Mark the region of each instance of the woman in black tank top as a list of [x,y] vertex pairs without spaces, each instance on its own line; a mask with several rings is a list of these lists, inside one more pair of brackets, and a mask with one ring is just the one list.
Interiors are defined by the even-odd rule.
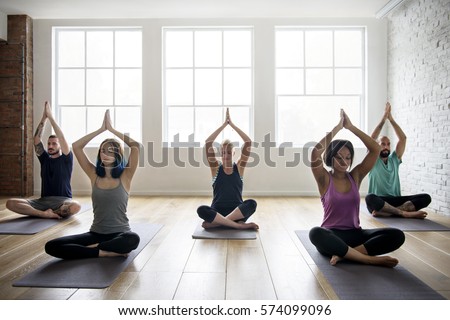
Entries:
[[[257,205],[255,200],[251,199],[243,201],[242,196],[244,170],[249,158],[252,141],[246,134],[231,121],[228,108],[225,122],[206,139],[205,146],[208,163],[210,167],[213,181],[213,198],[211,206],[202,205],[197,210],[199,217],[204,220],[202,226],[205,228],[210,228],[222,226],[238,229],[258,229],[258,225],[252,222],[248,223],[247,220],[255,211]],[[228,125],[237,132],[244,142],[240,158],[236,163],[233,162],[234,146],[231,141],[225,140],[222,144],[220,149],[221,155],[221,161],[217,160],[213,147],[213,143],[217,137],[224,129]]]

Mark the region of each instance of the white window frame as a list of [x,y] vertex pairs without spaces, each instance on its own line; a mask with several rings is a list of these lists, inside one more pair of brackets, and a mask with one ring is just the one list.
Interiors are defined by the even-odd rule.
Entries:
[[[275,138],[278,146],[291,142],[289,141],[280,141],[278,116],[280,112],[278,108],[278,97],[286,96],[311,97],[315,96],[320,97],[359,96],[360,104],[359,113],[359,119],[354,119],[355,124],[357,124],[360,129],[364,131],[366,126],[365,117],[366,117],[367,101],[367,65],[366,52],[367,32],[366,27],[360,26],[276,26],[274,34],[275,40],[274,42],[276,47],[277,30],[284,31],[332,31],[333,35],[332,50],[332,67],[307,67],[306,62],[305,33],[303,33],[303,67],[278,67],[276,64],[276,48],[274,46],[275,55],[274,53],[275,59],[274,63],[276,76],[278,69],[303,69],[303,94],[278,94],[276,90],[277,79],[275,79],[275,91]],[[362,35],[361,48],[361,67],[335,67],[335,43],[334,39],[335,31],[343,31],[360,31]],[[333,94],[306,94],[306,70],[321,69],[321,68],[332,69],[333,71]],[[335,94],[335,70],[344,69],[353,69],[351,68],[361,69],[361,79],[362,83],[361,94]],[[311,142],[311,138],[305,138],[305,140],[298,143],[292,143],[292,147],[304,147],[306,144]],[[360,146],[362,145],[359,141],[355,141],[355,145]]]
[[[162,28],[162,95],[163,117],[163,144],[167,147],[203,147],[205,141],[196,141],[190,142],[182,141],[178,143],[171,141],[171,137],[169,137],[169,123],[170,119],[168,118],[169,108],[174,107],[192,107],[194,110],[193,125],[194,131],[193,133],[195,137],[195,111],[199,108],[218,108],[222,109],[222,122],[217,124],[218,128],[225,120],[225,107],[236,108],[249,108],[249,132],[246,133],[252,138],[254,127],[254,82],[254,28],[251,26],[235,26],[213,27],[204,27],[200,26],[188,27],[171,26]],[[223,44],[224,40],[223,33],[226,31],[240,31],[238,30],[250,31],[251,39],[251,65],[248,67],[225,67],[223,59],[224,55],[224,48]],[[193,33],[193,58],[192,67],[166,67],[166,56],[165,49],[166,47],[165,38],[166,33],[171,31],[189,31]],[[195,67],[195,31],[217,31],[222,32],[222,67]],[[222,103],[219,105],[196,105],[195,100],[195,71],[203,69],[222,69]],[[193,78],[193,105],[168,105],[166,102],[166,70],[187,69],[192,70]],[[250,69],[251,80],[250,105],[224,105],[224,71],[228,69]],[[223,131],[217,139],[223,138]]]
[[[119,31],[133,31],[140,32],[141,38],[143,37],[143,27],[125,27],[121,26],[115,27],[88,27],[79,26],[75,27],[53,27],[53,46],[52,77],[52,99],[57,121],[61,123],[62,114],[61,109],[68,107],[80,107],[85,108],[85,113],[84,117],[86,125],[88,122],[88,108],[105,108],[109,109],[112,115],[113,126],[117,127],[119,120],[115,115],[116,107],[128,107],[139,108],[139,115],[138,128],[139,136],[131,136],[135,141],[142,141],[142,111],[143,97],[141,96],[141,104],[137,105],[116,105],[115,94],[115,78],[116,70],[140,70],[141,76],[141,95],[143,91],[143,72],[142,61],[140,67],[116,67],[113,61],[113,66],[109,67],[88,67],[86,62],[87,60],[87,36],[84,37],[85,45],[84,52],[85,56],[84,60],[85,64],[83,67],[59,67],[58,42],[58,33],[70,31],[81,32],[85,33],[94,31],[109,31],[113,32],[113,47],[114,49],[115,33]],[[88,88],[87,81],[87,70],[94,69],[112,70],[113,83],[112,90],[112,97],[113,103],[110,105],[88,105],[86,100]],[[59,93],[58,89],[59,77],[59,69],[84,70],[84,93],[84,104],[72,105],[65,104],[61,105],[59,102]],[[92,141],[86,146],[91,147],[98,147],[98,143]],[[78,134],[80,138],[88,133],[87,125],[85,131]],[[113,49],[113,56],[114,62],[116,53]],[[129,133],[125,131],[124,134]]]

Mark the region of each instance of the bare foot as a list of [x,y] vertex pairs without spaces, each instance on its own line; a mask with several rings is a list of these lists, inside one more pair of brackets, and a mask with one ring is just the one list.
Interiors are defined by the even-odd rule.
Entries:
[[400,206],[396,208],[403,211],[406,211],[411,212],[416,211],[414,204],[410,201],[408,201],[403,204]]
[[204,221],[203,220],[202,227],[206,229],[218,227],[221,225],[217,224],[211,223]]
[[66,218],[71,215],[70,206],[71,205],[63,204],[61,207],[56,210],[55,211],[56,215],[57,214],[62,218]]
[[390,217],[394,215],[392,214],[379,211],[374,211],[376,210],[372,211],[372,216],[375,217]]
[[333,266],[337,264],[337,262],[341,261],[342,260],[344,259],[336,255],[333,255],[330,260],[330,264]]
[[57,214],[51,209],[47,209],[47,210],[42,212],[39,216],[43,218],[60,219],[61,219],[61,216]]
[[249,223],[239,222],[240,227],[238,228],[241,229],[253,229],[258,230],[259,228],[259,227],[256,223],[250,222]]
[[122,254],[108,251],[100,250],[99,251],[99,257],[128,257],[129,253]]
[[372,256],[369,258],[371,258],[369,262],[368,260],[368,264],[384,266],[384,267],[388,267],[392,268],[396,266],[397,265],[399,261],[395,258],[393,258],[389,256]]
[[427,212],[423,211],[415,211],[411,212],[403,211],[402,213],[404,218],[413,218],[422,219],[426,218],[427,214]]

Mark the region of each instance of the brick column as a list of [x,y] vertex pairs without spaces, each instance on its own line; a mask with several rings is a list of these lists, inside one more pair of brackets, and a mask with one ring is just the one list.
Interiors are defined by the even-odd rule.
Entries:
[[32,19],[25,15],[10,15],[8,19],[8,42],[0,44],[0,195],[13,196],[31,196],[33,192],[33,105],[32,101],[33,93],[33,49]]

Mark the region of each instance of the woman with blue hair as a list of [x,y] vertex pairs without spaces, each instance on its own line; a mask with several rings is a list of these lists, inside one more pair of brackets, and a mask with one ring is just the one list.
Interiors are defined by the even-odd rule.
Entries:
[[[140,148],[137,142],[113,128],[110,117],[109,110],[106,110],[102,126],[97,130],[85,136],[73,143],[73,151],[81,167],[90,179],[92,187],[92,198],[94,219],[89,232],[54,239],[46,243],[45,250],[48,254],[63,259],[74,259],[119,256],[126,256],[138,246],[140,239],[138,235],[131,231],[128,218],[126,214],[130,187],[133,176],[138,166]],[[94,138],[105,131],[109,131],[126,143],[131,149],[127,165],[125,161],[121,145],[116,139],[106,139],[101,144],[97,155],[96,166],[89,160],[84,151],[84,147]]]

